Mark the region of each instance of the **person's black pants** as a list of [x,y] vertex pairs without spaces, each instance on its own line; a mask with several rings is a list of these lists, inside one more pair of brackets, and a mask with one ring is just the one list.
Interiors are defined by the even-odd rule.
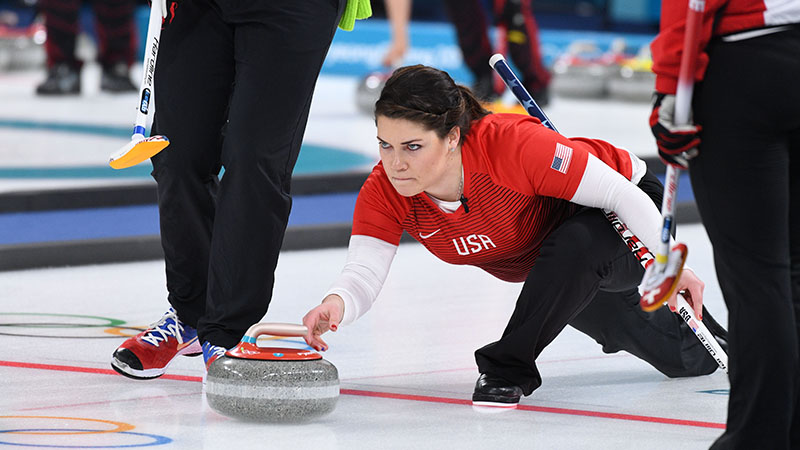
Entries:
[[704,81],[696,87],[694,103],[696,122],[702,125],[700,154],[690,162],[691,179],[700,214],[712,244],[717,275],[729,312],[729,373],[731,386],[726,430],[712,449],[800,449],[800,412],[797,407],[800,376],[798,349],[800,301],[800,82],[800,26],[792,30],[737,42],[712,41],[708,48],[709,62]]
[[[271,300],[276,265],[291,207],[290,179],[301,145],[315,84],[344,6],[344,0],[235,0],[195,0],[180,2],[174,21],[163,30],[155,77],[156,114],[152,133],[168,136],[171,144],[153,158],[153,176],[157,180],[162,244],[165,254],[169,300],[183,321],[198,328],[199,338],[226,347],[234,347],[248,327],[262,319]],[[226,171],[218,180],[221,165]]]
[[[511,318],[500,340],[478,349],[475,354],[479,372],[495,375],[521,387],[525,395],[531,394],[542,382],[535,360],[541,352],[568,324],[596,340],[607,354],[624,350],[644,360],[669,377],[695,376],[713,373],[718,366],[681,318],[664,306],[651,314],[640,309],[638,288],[645,270],[599,209],[583,208],[553,231],[545,240],[539,255],[524,284]],[[663,186],[649,171],[638,185],[660,206]]]
[[[96,24],[98,52],[98,62],[106,69],[121,62],[130,67],[133,61],[135,45],[133,38],[134,32],[134,23],[133,19],[135,4],[134,0],[95,0],[92,5]],[[83,0],[41,0],[38,6],[44,15],[47,38],[45,46],[49,66],[64,63],[76,68],[80,67],[82,62],[76,58],[75,51],[76,41],[79,31],[79,13]]]
[[[544,65],[541,54],[538,27],[531,5],[532,0],[511,1],[507,0],[496,0],[492,2],[494,11],[492,15],[496,24],[505,27],[505,44],[513,63],[520,69],[523,84],[534,93],[546,89],[552,76]],[[445,0],[444,3],[450,18],[456,29],[457,38],[465,63],[476,77],[489,76],[493,73],[488,63],[494,51],[489,39],[486,13],[480,0]]]

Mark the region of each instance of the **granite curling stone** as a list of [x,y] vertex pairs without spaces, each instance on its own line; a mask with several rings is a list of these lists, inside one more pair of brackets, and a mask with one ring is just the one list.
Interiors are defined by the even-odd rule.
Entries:
[[208,369],[206,381],[206,395],[209,406],[223,415],[248,421],[267,422],[290,422],[307,421],[330,413],[335,407],[339,394],[339,383],[337,368],[314,351],[302,349],[267,347],[258,347],[255,342],[260,335],[287,336],[305,336],[307,327],[300,325],[273,323],[260,323],[252,326],[237,346],[212,363]]
[[391,76],[391,72],[371,72],[362,78],[358,84],[356,90],[356,95],[355,100],[358,111],[363,114],[373,116],[376,103],[380,97],[381,92],[387,80]]

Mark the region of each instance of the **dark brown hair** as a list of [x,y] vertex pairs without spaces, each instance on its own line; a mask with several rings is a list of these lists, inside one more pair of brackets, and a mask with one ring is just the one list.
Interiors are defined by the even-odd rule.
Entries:
[[465,138],[472,122],[491,113],[483,107],[474,95],[468,88],[456,84],[446,72],[422,64],[398,68],[388,79],[375,106],[375,118],[382,116],[390,118],[399,118],[415,122],[436,133],[439,138],[444,138],[454,126],[459,126],[461,133],[461,142]]

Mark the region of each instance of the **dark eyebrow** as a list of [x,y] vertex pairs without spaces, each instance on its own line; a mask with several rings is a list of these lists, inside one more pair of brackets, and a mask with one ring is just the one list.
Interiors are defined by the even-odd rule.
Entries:
[[[423,139],[419,138],[414,138],[416,139],[408,140],[410,141],[401,142],[401,145],[406,145],[417,141],[421,141]],[[387,142],[386,141],[378,136],[376,136],[377,139],[383,142]]]

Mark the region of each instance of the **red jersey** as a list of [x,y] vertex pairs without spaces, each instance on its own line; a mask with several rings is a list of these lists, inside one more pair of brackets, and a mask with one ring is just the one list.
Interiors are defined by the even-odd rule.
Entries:
[[515,114],[491,114],[475,122],[462,144],[462,161],[464,173],[463,195],[466,199],[467,209],[463,205],[452,213],[445,213],[424,193],[404,198],[392,186],[381,163],[377,164],[361,189],[355,207],[352,234],[371,236],[397,246],[404,230],[440,259],[449,263],[474,265],[505,281],[523,282],[534,264],[544,239],[565,220],[577,212],[578,206],[569,202],[581,181],[589,152],[630,180],[632,172],[631,154],[604,141],[581,138],[569,139],[545,127],[536,118]]
[[[753,29],[781,25],[800,23],[800,2],[796,0],[705,0],[705,5],[695,80],[702,80],[708,63],[708,55],[703,51],[712,37],[727,35]],[[653,72],[657,74],[655,90],[667,94],[675,94],[683,45],[688,5],[688,0],[661,1],[660,33],[651,44],[653,63]]]

